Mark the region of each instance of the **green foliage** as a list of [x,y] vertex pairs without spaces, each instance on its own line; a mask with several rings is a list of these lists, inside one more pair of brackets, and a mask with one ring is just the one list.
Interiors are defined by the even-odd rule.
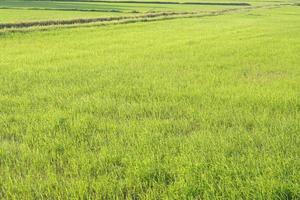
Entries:
[[3,33],[0,38],[0,199],[7,199],[211,199],[300,199],[300,136],[300,68],[300,34],[300,7],[291,7],[276,9],[264,9],[244,13],[204,18],[180,19],[166,21],[97,27],[54,30],[42,32],[16,33]]
[[14,9],[0,9],[1,18],[0,19],[0,23],[8,23],[27,22],[36,21],[57,20],[62,20],[78,18],[90,18],[107,17],[123,15],[125,15],[125,13],[112,12],[88,12],[72,11],[64,12],[66,11],[48,10],[32,10]]
[[184,4],[186,5],[168,4],[151,4],[129,3],[110,3],[88,2],[79,2],[69,1],[65,2],[55,1],[0,1],[0,8],[8,8],[29,9],[52,10],[80,11],[91,12],[91,11],[98,12],[120,12],[125,13],[142,12],[175,11],[197,11],[216,10],[241,7],[242,6],[218,5],[192,5]]

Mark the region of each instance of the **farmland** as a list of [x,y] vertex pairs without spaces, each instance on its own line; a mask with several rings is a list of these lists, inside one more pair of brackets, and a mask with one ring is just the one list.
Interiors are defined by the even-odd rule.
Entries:
[[[0,199],[300,199],[300,53],[300,8],[295,1],[246,1],[250,6],[224,5],[199,5],[83,2],[67,1],[0,1],[0,72]],[[62,20],[82,19],[66,26]],[[100,19],[91,23],[83,19]],[[50,21],[39,25],[31,22]],[[17,24],[10,28],[2,24]],[[112,21],[100,21],[112,17]],[[120,16],[129,17],[120,20]],[[20,26],[27,23],[31,26]]]

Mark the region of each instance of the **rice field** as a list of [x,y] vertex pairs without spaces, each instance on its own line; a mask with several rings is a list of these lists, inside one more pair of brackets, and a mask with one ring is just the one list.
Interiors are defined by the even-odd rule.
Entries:
[[56,20],[65,20],[77,18],[91,18],[106,17],[110,17],[124,15],[129,15],[128,13],[108,12],[91,12],[69,11],[49,10],[45,10],[15,9],[0,9],[0,13],[1,17],[0,19],[0,23],[9,23],[30,22],[35,21]]
[[[105,26],[75,24],[72,28],[45,26],[44,30],[31,28],[0,29],[0,199],[213,199],[300,199],[300,53],[300,7],[292,3],[265,7],[254,7],[226,12],[215,12],[215,6],[207,6],[212,10],[202,9],[213,14],[203,16],[197,15],[173,18],[162,18],[158,21],[139,20],[128,23],[109,23]],[[13,6],[0,10],[0,24],[7,23],[36,22],[42,20],[54,20],[132,15],[131,11],[112,12],[96,11],[37,10],[23,1],[19,9]],[[168,12],[160,7],[158,12],[140,8],[142,13]],[[181,11],[186,11],[179,5],[173,5]],[[270,4],[264,1],[261,5]]]
[[163,11],[209,11],[225,9],[240,7],[236,5],[221,5],[223,4],[217,5],[193,5],[185,4],[181,5],[175,4],[161,4],[157,3],[153,4],[129,3],[112,3],[92,2],[60,1],[14,1],[16,0],[6,1],[0,0],[0,8],[30,9],[49,10],[77,11],[112,12],[126,13],[139,12],[151,12],[156,11],[154,12]]

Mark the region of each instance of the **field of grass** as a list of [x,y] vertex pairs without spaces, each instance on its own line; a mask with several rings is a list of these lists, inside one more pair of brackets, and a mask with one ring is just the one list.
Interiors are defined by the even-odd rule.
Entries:
[[236,8],[240,6],[220,5],[211,6],[207,5],[190,5],[154,4],[120,3],[115,3],[81,2],[67,2],[45,1],[5,1],[1,2],[0,0],[0,8],[7,8],[30,9],[39,9],[46,10],[44,9],[55,10],[64,10],[93,11],[112,12],[110,11],[117,12],[127,13],[136,12],[151,12],[156,11],[154,12],[163,11],[208,11]]
[[[68,29],[50,29],[46,31],[16,32],[2,31],[0,38],[0,199],[240,199],[300,199],[300,67],[300,6],[284,6],[270,9],[262,8],[249,11],[209,17],[176,19],[164,21],[111,25],[103,27],[80,27]],[[55,11],[0,9],[0,23],[34,20],[93,17],[104,12]],[[115,8],[113,3],[107,10],[114,9],[130,13],[131,7]],[[148,5],[135,5],[142,11],[148,11]],[[0,7],[4,7],[11,1],[0,1]],[[19,2],[20,7],[31,7],[38,4],[25,5]],[[102,9],[91,2],[91,8]],[[48,3],[51,8],[58,2]],[[63,4],[56,9],[65,8]]]
[[[3,24],[21,24],[20,26],[24,28],[24,24],[33,23],[35,27],[48,26],[53,25],[52,20],[55,24],[58,20],[60,25],[64,19],[71,21],[71,25],[86,22],[75,22],[77,19],[82,20],[97,18],[104,18],[109,19],[116,17],[121,17],[123,21],[127,18],[142,16],[143,20],[150,18],[144,15],[150,14],[167,13],[174,15],[187,14],[195,14],[193,15],[205,14],[233,9],[241,9],[246,6],[232,5],[210,5],[166,4],[152,4],[130,3],[114,3],[92,2],[73,2],[51,1],[2,1],[0,4],[0,12],[1,16],[0,21],[0,31],[4,28]],[[166,18],[167,16],[157,16],[154,18]],[[114,23],[119,20],[112,19]]]
[[1,17],[0,19],[0,23],[6,23],[27,22],[31,21],[58,20],[62,20],[78,18],[89,18],[108,17],[115,16],[126,15],[126,13],[110,12],[87,12],[73,11],[41,10],[37,10],[9,9],[0,9],[0,13]]
[[151,9],[152,7],[155,8],[155,5],[137,5],[131,4],[127,5],[123,5],[104,3],[79,2],[58,2],[52,1],[54,2],[48,1],[24,1],[26,2],[20,1],[2,1],[4,2],[0,2],[0,7],[11,8],[26,8],[45,9],[76,10],[80,10],[85,11],[83,10],[104,11],[112,11],[125,12],[129,12],[137,9],[140,10],[144,10],[143,8]]

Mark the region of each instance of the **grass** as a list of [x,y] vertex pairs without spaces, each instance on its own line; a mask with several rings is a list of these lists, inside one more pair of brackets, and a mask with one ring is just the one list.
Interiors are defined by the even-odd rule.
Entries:
[[[0,14],[2,14],[2,18],[0,20],[0,29],[5,29],[9,28],[12,32],[11,28],[22,28],[33,27],[45,30],[42,26],[55,27],[68,24],[69,27],[79,26],[79,24],[85,23],[89,23],[89,26],[108,24],[102,21],[114,21],[111,23],[130,23],[138,21],[160,20],[164,19],[188,17],[215,15],[253,9],[257,8],[257,6],[249,6],[215,5],[204,5],[182,4],[153,4],[131,3],[126,3],[80,2],[45,1],[4,1],[0,6]],[[127,6],[139,8],[139,10],[134,9],[125,11],[117,10],[120,5],[123,9]],[[134,19],[136,15],[127,16],[128,13],[140,13],[137,17],[141,15],[143,19],[138,20]],[[270,8],[276,6],[281,6],[278,4],[270,4],[262,5],[259,6],[267,6]],[[153,18],[155,17],[151,15],[160,15],[161,14],[163,16]],[[118,6],[113,8],[109,6]],[[100,21],[100,23],[95,23],[96,21]],[[122,22],[118,19],[121,18]]]
[[1,17],[0,19],[0,23],[6,23],[27,22],[35,21],[56,20],[64,20],[78,18],[89,18],[108,17],[123,15],[126,15],[126,13],[110,12],[89,12],[71,11],[65,12],[67,11],[47,10],[33,10],[13,9],[0,9],[0,13]]
[[213,5],[215,6],[207,5],[184,5],[152,4],[128,3],[109,3],[87,2],[68,2],[46,1],[0,1],[0,8],[7,8],[30,9],[39,9],[46,10],[44,9],[56,10],[89,11],[112,12],[110,11],[126,13],[135,12],[172,11],[207,11],[218,10],[242,7],[240,6],[231,6]]
[[56,28],[64,28],[69,27],[67,28],[94,26],[99,26],[116,24],[127,23],[142,22],[149,21],[166,20],[175,19],[173,18],[195,17],[195,13],[189,14],[191,13],[163,13],[152,13],[140,15],[122,16],[111,17],[91,18],[86,18],[66,20],[56,20],[42,21],[28,22],[16,23],[0,24],[0,28],[2,33],[8,32],[15,32],[19,31],[20,32],[42,30],[46,30]]
[[300,38],[299,33],[300,7],[290,6],[278,9],[264,9],[238,14],[210,17],[99,27],[68,29],[23,33],[5,33],[0,35],[0,49],[6,49],[0,53],[0,198],[5,199],[64,199],[68,198],[135,199],[300,199],[300,141],[299,137],[300,125],[300,73],[299,64]]
[[[2,7],[9,8],[25,8],[44,9],[48,9],[71,10],[86,11],[84,10],[91,11],[89,10],[98,11],[110,11],[129,12],[136,9],[136,8],[140,9],[144,9],[142,8],[148,6],[138,6],[130,5],[126,6],[126,5],[120,6],[113,4],[100,3],[80,2],[68,2],[36,1],[30,1],[26,2],[20,1],[2,1],[4,2],[0,2],[0,6]],[[149,6],[150,10],[151,6]]]
[[25,23],[44,24],[59,23],[56,21],[64,21],[66,20],[77,21],[78,19],[83,20],[98,18],[109,18],[118,16],[128,17],[128,14],[141,13],[138,15],[148,15],[148,13],[184,13],[203,14],[225,10],[243,8],[243,6],[200,5],[170,5],[123,3],[106,3],[76,2],[41,1],[4,1],[0,3],[0,12],[1,16],[0,21],[0,28],[3,29],[3,24],[21,24],[23,27]]

